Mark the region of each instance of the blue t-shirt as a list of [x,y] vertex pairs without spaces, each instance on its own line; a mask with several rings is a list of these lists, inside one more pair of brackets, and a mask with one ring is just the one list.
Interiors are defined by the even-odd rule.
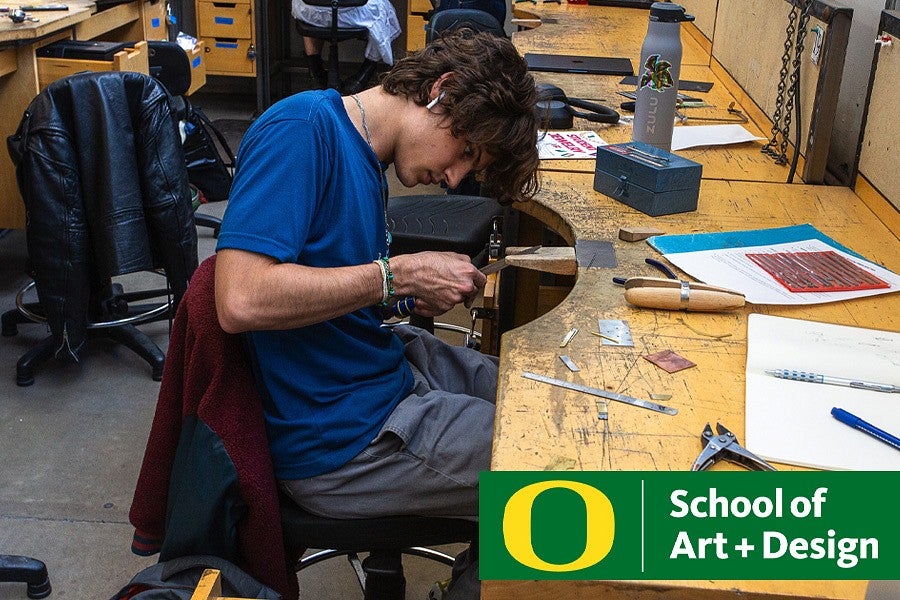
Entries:
[[[299,93],[277,103],[256,120],[241,141],[233,187],[216,249],[239,249],[267,255],[281,261],[316,267],[336,267],[366,264],[387,253],[382,187],[383,173],[377,157],[350,121],[337,91]],[[392,410],[412,389],[413,379],[399,339],[384,327],[376,309],[366,308],[328,321],[297,329],[252,332],[262,378],[270,397],[264,400],[269,441],[277,479],[298,479],[330,472],[356,456],[373,439]]]

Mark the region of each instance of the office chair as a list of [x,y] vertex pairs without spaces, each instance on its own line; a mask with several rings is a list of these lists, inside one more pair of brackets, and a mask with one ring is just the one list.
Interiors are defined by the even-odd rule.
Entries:
[[[343,520],[319,517],[307,512],[282,494],[280,498],[282,525],[288,555],[297,554],[308,548],[326,548],[300,559],[295,566],[297,572],[331,558],[345,556],[352,566],[358,578],[365,600],[391,600],[405,598],[405,578],[403,573],[402,554],[418,556],[452,566],[455,558],[427,547],[451,543],[470,542],[477,538],[477,522],[462,519],[404,516]],[[362,552],[369,554],[362,562],[357,555]]]
[[437,3],[433,14],[449,10],[460,9],[466,9],[482,11],[491,15],[498,23],[502,27],[506,20],[507,12],[507,0],[441,0]]
[[[478,265],[484,263],[489,255],[488,244],[491,234],[500,232],[499,220],[505,210],[495,199],[479,196],[480,187],[470,175],[458,186],[461,194],[400,196],[389,198],[386,213],[388,225],[392,238],[391,253],[395,255],[431,250],[456,252],[470,256]],[[477,31],[487,31],[499,36],[504,36],[503,28],[496,18],[486,12],[474,9],[456,8],[435,12],[428,25],[426,39],[430,42],[442,33],[465,27]],[[432,332],[437,328],[457,331],[458,327],[441,323],[435,324],[434,320],[413,314],[410,318],[410,323]]]
[[430,43],[434,38],[442,33],[466,27],[479,32],[490,32],[501,37],[506,36],[502,23],[494,16],[482,10],[471,8],[454,8],[441,10],[439,7],[433,14],[426,28],[426,42]]
[[[185,119],[191,110],[189,101],[186,95],[191,83],[191,64],[185,51],[175,42],[153,40],[147,42],[150,75],[159,80],[172,96],[177,110],[181,111],[181,120]],[[195,212],[194,219],[196,225],[212,228],[213,237],[218,237],[221,227],[221,220],[213,216]]]
[[[455,558],[426,546],[472,541],[477,538],[477,522],[453,518],[410,516],[391,516],[366,519],[339,519],[317,516],[305,510],[283,494],[279,493],[280,513],[286,556],[300,556],[309,548],[320,550],[297,561],[294,568],[297,572],[331,558],[345,556],[350,563],[358,579],[365,600],[392,600],[405,598],[405,581],[402,562],[402,554],[418,556],[452,566]],[[259,369],[253,345],[248,336],[242,336],[256,388],[264,399],[268,393]],[[369,553],[365,560],[360,560],[358,554]]]
[[[46,323],[52,334],[20,358],[15,373],[19,387],[33,384],[35,368],[52,356],[78,362],[86,338],[101,335],[128,347],[150,363],[154,380],[162,378],[164,354],[136,325],[167,318],[183,294],[197,262],[196,233],[177,120],[163,85],[147,75],[127,72],[85,72],[53,82],[33,100],[8,144],[26,209],[28,256],[33,280],[17,294],[16,307],[2,315],[2,335],[14,336],[20,323]],[[165,273],[166,288],[126,293],[113,277],[141,271]],[[24,297],[34,287],[39,301],[29,303]],[[132,304],[158,298],[163,300],[142,305]]]
[[[476,523],[458,519],[423,517],[388,517],[372,519],[339,520],[313,516],[279,494],[269,453],[262,406],[265,388],[257,384],[259,377],[247,336],[227,334],[219,327],[214,300],[215,254],[198,266],[176,315],[171,334],[167,367],[129,517],[136,530],[133,551],[145,556],[162,549],[161,560],[194,554],[209,554],[229,558],[250,575],[289,598],[297,597],[297,579],[293,572],[335,556],[347,555],[370,599],[403,599],[402,553],[416,554],[450,565],[452,558],[420,546],[470,541],[476,536]],[[306,548],[330,549],[298,560]],[[356,552],[372,553],[360,564]],[[283,538],[284,544],[272,543]]]
[[368,0],[304,0],[305,4],[331,8],[331,22],[329,27],[321,27],[312,25],[301,20],[295,18],[295,26],[298,33],[302,36],[325,40],[329,43],[327,74],[327,87],[340,90],[341,82],[339,67],[339,59],[338,44],[343,41],[354,39],[364,40],[368,39],[368,29],[364,27],[338,27],[338,9],[363,6]]
[[19,582],[27,584],[27,597],[33,599],[38,599],[48,597],[52,591],[45,563],[29,557],[15,555],[0,555],[0,582]]

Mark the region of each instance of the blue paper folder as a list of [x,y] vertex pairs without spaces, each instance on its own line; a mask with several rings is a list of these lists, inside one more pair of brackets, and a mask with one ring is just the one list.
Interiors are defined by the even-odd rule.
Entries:
[[648,239],[648,243],[663,254],[667,254],[731,248],[762,246],[816,239],[861,259],[869,260],[827,236],[810,224],[766,229],[710,233],[656,236]]

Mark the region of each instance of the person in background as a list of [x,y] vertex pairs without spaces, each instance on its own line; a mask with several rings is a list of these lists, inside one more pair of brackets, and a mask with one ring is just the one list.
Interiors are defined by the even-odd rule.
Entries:
[[[358,72],[345,83],[346,93],[357,93],[363,89],[381,64],[390,66],[394,64],[391,42],[399,36],[401,29],[394,7],[389,0],[369,0],[363,6],[338,9],[338,25],[344,27],[366,27],[369,31],[367,43],[364,53],[364,61]],[[305,3],[301,0],[292,0],[292,16],[314,26],[331,27],[331,8],[326,6],[316,6]],[[308,62],[310,72],[322,88],[327,85],[327,73],[321,55],[325,40],[315,38],[303,37],[304,49]]]
[[[425,252],[391,256],[385,214],[387,191],[385,170],[390,163],[403,186],[444,183],[453,188],[469,173],[479,173],[486,192],[504,203],[531,198],[538,190],[536,88],[525,62],[508,39],[464,29],[440,38],[426,48],[399,61],[374,88],[343,98],[334,90],[304,92],[279,101],[256,120],[242,140],[231,194],[218,241],[215,292],[218,319],[227,333],[249,332],[263,385],[267,434],[277,478],[284,491],[308,512],[333,518],[360,518],[403,514],[478,519],[478,472],[489,469],[498,372],[496,358],[461,346],[448,345],[421,329],[409,326],[383,327],[383,310],[401,298],[415,297],[415,313],[435,317],[461,303],[469,306],[487,280],[465,255],[448,252]],[[456,561],[449,598],[478,598],[476,554],[464,552]]]

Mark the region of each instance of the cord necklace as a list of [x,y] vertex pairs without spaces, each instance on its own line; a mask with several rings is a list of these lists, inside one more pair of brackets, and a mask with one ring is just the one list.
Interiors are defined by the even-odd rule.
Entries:
[[[388,188],[385,173],[385,166],[379,162],[380,166],[380,179],[385,226],[385,238],[387,246],[386,258],[390,257],[390,245],[392,241],[392,237],[388,227],[387,214]],[[361,116],[362,124],[363,129],[367,143],[377,158],[377,154],[372,143],[365,110],[357,94],[354,94],[350,97],[355,101]],[[381,258],[380,252],[378,257]]]

